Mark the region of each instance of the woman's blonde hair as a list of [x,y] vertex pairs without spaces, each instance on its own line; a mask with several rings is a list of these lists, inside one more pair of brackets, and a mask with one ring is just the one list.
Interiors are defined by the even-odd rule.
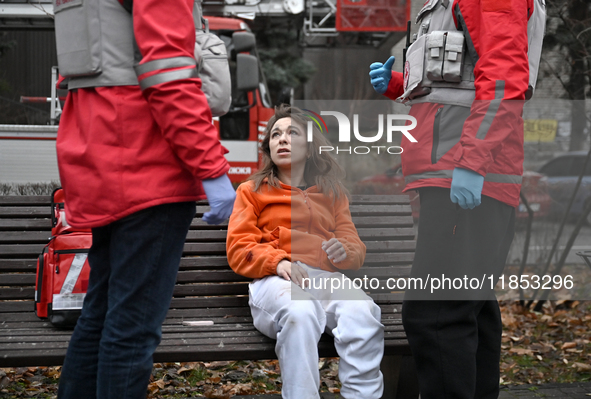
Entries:
[[[319,191],[328,196],[339,199],[341,195],[348,196],[348,192],[342,183],[345,173],[342,167],[327,153],[320,153],[320,146],[331,146],[330,142],[322,135],[317,126],[313,123],[313,140],[307,144],[309,157],[306,162],[304,173],[304,178],[307,183],[318,186]],[[266,178],[269,186],[279,188],[278,170],[271,157],[269,144],[271,131],[276,122],[280,119],[289,117],[306,131],[308,119],[300,108],[283,104],[275,108],[275,114],[268,121],[262,143],[263,167],[247,179],[255,182],[254,191],[258,191]]]

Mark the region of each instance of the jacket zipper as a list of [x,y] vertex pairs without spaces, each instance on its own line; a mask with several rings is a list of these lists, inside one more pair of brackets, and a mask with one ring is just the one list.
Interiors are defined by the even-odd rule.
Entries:
[[443,108],[439,108],[436,112],[434,120],[433,133],[433,144],[431,156],[431,160],[432,164],[438,163],[437,162],[437,150],[439,143],[439,128],[441,112]]
[[59,254],[64,254],[89,253],[89,249],[85,249],[82,248],[80,249],[59,250],[55,250],[54,253]]
[[304,194],[305,202],[309,210],[309,219],[307,233],[310,233],[311,228],[312,224],[313,215],[312,214],[312,208],[309,203],[309,198],[307,192],[304,192]]

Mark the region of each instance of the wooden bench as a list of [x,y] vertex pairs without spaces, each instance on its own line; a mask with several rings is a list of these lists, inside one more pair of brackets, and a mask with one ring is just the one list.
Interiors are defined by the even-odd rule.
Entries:
[[[228,265],[225,253],[226,225],[210,226],[201,221],[200,217],[208,208],[206,203],[198,203],[197,213],[187,237],[173,298],[163,329],[163,339],[154,356],[154,362],[210,361],[217,360],[252,360],[275,359],[274,342],[257,331],[253,326],[248,303],[248,279],[235,274]],[[0,196],[0,367],[62,365],[72,331],[55,329],[51,324],[36,317],[33,302],[35,286],[36,258],[50,237],[50,196]],[[361,270],[347,274],[351,277],[376,277],[383,281],[390,277],[404,277],[409,275],[415,247],[413,223],[408,196],[352,196],[350,209],[360,236],[367,246],[366,262]],[[370,293],[382,311],[382,322],[385,326],[385,355],[382,366],[386,384],[384,398],[417,398],[418,387],[408,344],[401,321],[401,302],[403,293],[381,290]],[[323,358],[337,356],[331,336],[325,333],[319,345],[320,354]],[[189,327],[182,324],[184,320],[210,320],[215,323],[210,326]]]

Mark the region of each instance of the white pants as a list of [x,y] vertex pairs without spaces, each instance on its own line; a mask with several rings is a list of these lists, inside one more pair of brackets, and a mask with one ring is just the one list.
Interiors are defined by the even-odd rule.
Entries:
[[[379,399],[383,392],[383,378],[380,368],[384,347],[384,327],[381,323],[381,309],[361,290],[344,288],[331,292],[330,285],[326,290],[310,288],[304,290],[295,284],[278,276],[268,276],[254,281],[249,284],[249,302],[255,327],[269,337],[277,340],[275,351],[279,359],[282,379],[282,397],[286,399],[319,399],[318,342],[324,330],[333,336],[336,350],[340,357],[339,370],[339,378],[342,384],[341,395],[347,399]],[[341,280],[343,274],[324,271],[300,263],[311,279],[337,278]]]

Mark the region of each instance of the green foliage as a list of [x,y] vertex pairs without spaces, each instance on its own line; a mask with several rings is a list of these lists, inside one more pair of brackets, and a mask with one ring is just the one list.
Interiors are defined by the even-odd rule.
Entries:
[[[543,50],[559,50],[564,57],[567,73],[571,75],[569,81],[573,81],[576,75],[589,75],[591,71],[591,3],[580,0],[546,0],[547,22],[543,45]],[[584,83],[586,87],[591,83],[588,76]],[[569,97],[574,98],[573,93],[569,93]],[[577,83],[576,89],[581,89]]]
[[577,6],[580,0],[547,0],[547,24],[544,39],[544,48],[549,49],[559,46],[562,48],[572,49],[583,57],[588,54],[591,47],[591,4],[581,4]]
[[[559,62],[555,62],[553,66],[551,62],[543,63],[546,54],[542,54],[541,77],[552,75],[559,80],[564,89],[564,93],[561,97],[573,100],[586,100],[591,94],[591,3],[584,0],[546,0],[547,17],[546,30],[543,48],[547,54],[548,50],[555,51],[559,54]],[[570,151],[583,149],[583,144],[586,139],[585,134],[586,121],[578,116],[582,111],[573,109],[571,119],[572,129],[569,147]]]
[[12,91],[12,87],[8,81],[2,78],[0,78],[0,94],[10,93]]
[[[7,32],[0,32],[0,57],[2,57],[8,52],[12,49],[16,47],[17,44],[15,40],[6,40]],[[12,91],[12,88],[8,81],[7,82],[4,78],[0,78],[0,94],[4,93],[8,93]]]
[[276,28],[263,30],[257,35],[257,40],[258,50],[263,70],[266,76],[268,85],[273,99],[275,100],[278,93],[285,87],[292,87],[295,89],[302,87],[311,77],[316,71],[315,66],[310,62],[303,59],[300,48],[298,46],[296,31]]
[[61,186],[59,181],[54,181],[46,183],[29,183],[25,184],[7,183],[0,183],[0,195],[51,195],[53,191]]
[[193,387],[197,385],[198,382],[203,381],[209,376],[208,370],[201,367],[200,367],[191,371],[191,373],[186,378],[187,382]]
[[534,359],[532,356],[524,355],[522,356],[515,356],[513,359],[519,366],[524,367],[532,367],[534,364]]
[[1,32],[0,35],[0,57],[4,56],[8,51],[16,47],[16,41],[14,40],[6,40],[7,34],[7,32]]

